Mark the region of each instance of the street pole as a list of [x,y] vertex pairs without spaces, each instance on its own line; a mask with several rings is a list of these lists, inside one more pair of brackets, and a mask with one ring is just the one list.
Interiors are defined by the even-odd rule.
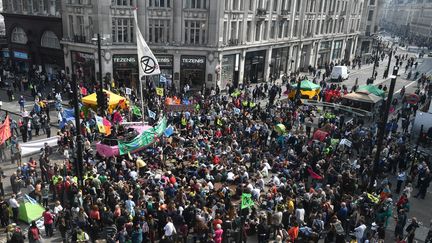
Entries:
[[[99,85],[100,93],[103,94],[103,87],[102,70],[102,62],[101,45],[101,39],[100,34],[97,34],[97,38],[98,52],[98,57],[99,75],[98,73]],[[105,114],[105,110],[101,109],[102,115],[103,117]]]
[[387,67],[384,73],[383,79],[384,78],[385,80],[388,76],[389,71],[391,63],[392,55],[393,55],[393,51],[391,50],[389,54],[389,59]]
[[418,139],[417,140],[415,151],[414,157],[411,164],[410,173],[411,174],[413,173],[416,160],[417,160],[418,150],[419,145],[420,141],[423,131],[424,126],[422,123]]
[[373,65],[372,78],[371,76],[372,80],[375,80],[375,75],[376,65],[378,61],[379,43],[380,45],[379,40],[377,44],[375,56],[373,60]]
[[76,134],[77,134],[76,138],[77,146],[77,153],[75,157],[75,169],[78,180],[79,185],[81,186],[83,185],[82,178],[82,171],[83,161],[82,148],[81,127],[80,119],[79,102],[79,98],[77,86],[76,75],[72,73],[72,89],[74,96],[74,106]]
[[398,67],[394,67],[391,79],[391,82],[387,99],[385,104],[383,116],[380,119],[378,126],[377,143],[376,151],[374,161],[373,171],[370,183],[369,188],[372,189],[377,176],[380,158],[381,151],[382,151],[384,135],[385,135],[385,128],[387,123],[390,107],[392,102],[395,85],[399,68]]
[[140,92],[141,108],[141,112],[142,118],[141,116],[143,124],[145,123],[144,116],[144,107],[143,92],[143,83],[142,85],[143,81],[142,78],[145,77],[145,80],[147,80],[147,77],[145,76],[142,77],[141,76],[139,80],[140,84]]

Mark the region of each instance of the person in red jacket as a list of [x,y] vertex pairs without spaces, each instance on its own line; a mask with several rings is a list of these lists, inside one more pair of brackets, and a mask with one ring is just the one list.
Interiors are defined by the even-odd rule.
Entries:
[[54,217],[52,213],[51,213],[49,208],[47,207],[43,213],[42,216],[43,216],[45,229],[46,237],[52,237],[53,235],[53,227]]

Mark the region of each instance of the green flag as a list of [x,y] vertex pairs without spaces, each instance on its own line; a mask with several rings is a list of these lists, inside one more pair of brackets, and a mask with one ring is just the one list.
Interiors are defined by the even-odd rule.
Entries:
[[164,118],[154,127],[145,131],[131,141],[127,142],[121,141],[118,142],[118,146],[120,154],[121,155],[123,155],[134,151],[141,148],[149,145],[155,141],[157,136],[159,136],[166,130],[167,126],[167,121],[166,117],[162,117]]
[[241,197],[241,209],[253,207],[251,206],[254,206],[254,203],[252,199],[252,195],[248,193],[243,193]]
[[133,114],[138,117],[141,117],[142,115],[140,108],[136,106],[133,106],[132,109],[132,114]]

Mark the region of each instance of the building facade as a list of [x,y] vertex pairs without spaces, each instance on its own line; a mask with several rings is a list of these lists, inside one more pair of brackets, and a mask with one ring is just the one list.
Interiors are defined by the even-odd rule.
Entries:
[[372,53],[375,42],[374,41],[374,37],[378,34],[379,30],[379,23],[382,12],[383,7],[385,3],[385,0],[366,0],[365,4],[363,5],[363,9],[360,27],[359,46],[358,44],[357,55],[362,57],[364,59],[370,57]]
[[390,0],[384,7],[382,22],[382,25],[386,30],[403,38],[409,42],[420,46],[424,46],[432,48],[432,0]]
[[1,53],[4,61],[9,63],[19,72],[26,72],[33,67],[44,71],[49,74],[54,74],[61,71],[64,67],[64,61],[63,52],[60,43],[60,39],[63,35],[62,30],[62,22],[60,12],[60,6],[61,0],[3,0],[3,9],[2,13],[5,23],[5,30],[7,38],[7,48],[3,48]]
[[133,16],[134,7],[137,6],[139,26],[146,40],[159,62],[163,74],[179,88],[188,83],[192,88],[213,87],[217,84],[223,90],[227,84],[236,85],[245,82],[259,82],[268,80],[270,76],[278,77],[284,73],[313,66],[322,66],[333,61],[352,60],[357,45],[364,0],[172,0],[115,0],[109,1],[67,0],[62,2],[63,30],[63,51],[65,55],[66,70],[75,73],[80,77],[93,78],[98,71],[98,62],[97,47],[93,37],[98,33],[104,37],[102,43],[102,75],[109,73],[115,81],[133,87],[138,86],[138,67]]

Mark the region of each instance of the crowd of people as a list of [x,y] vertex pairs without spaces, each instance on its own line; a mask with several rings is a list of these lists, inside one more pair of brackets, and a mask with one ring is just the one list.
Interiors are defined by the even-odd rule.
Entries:
[[[215,242],[246,242],[252,238],[262,242],[318,242],[321,238],[326,242],[345,242],[350,239],[359,242],[383,242],[390,218],[396,217],[393,242],[412,242],[419,224],[416,218],[410,216],[410,203],[413,197],[424,199],[432,178],[430,159],[417,155],[415,161],[408,142],[409,136],[406,131],[397,128],[386,136],[379,160],[375,162],[377,128],[361,119],[345,122],[342,115],[330,110],[324,111],[311,106],[302,105],[298,100],[277,100],[281,95],[281,85],[264,86],[253,89],[247,87],[235,97],[213,89],[204,95],[187,93],[178,95],[180,100],[188,99],[195,107],[194,111],[166,112],[164,97],[157,95],[154,87],[149,87],[145,102],[147,107],[157,114],[149,123],[154,124],[164,116],[175,132],[169,136],[163,136],[140,152],[105,158],[96,153],[92,145],[103,138],[114,141],[126,136],[128,129],[114,118],[120,115],[123,121],[141,119],[131,115],[131,110],[118,107],[107,117],[113,125],[110,137],[96,136],[97,126],[94,115],[82,116],[84,128],[79,131],[70,123],[59,131],[61,150],[61,162],[53,160],[58,154],[46,144],[38,156],[24,162],[10,178],[13,194],[9,199],[0,198],[0,217],[3,227],[18,221],[19,198],[27,193],[46,208],[42,215],[44,230],[40,230],[36,222],[32,222],[26,234],[13,224],[8,231],[8,241],[22,243],[25,237],[31,242],[41,242],[43,238],[51,238],[57,231],[64,242],[93,242],[98,239],[104,239],[108,242]],[[83,164],[77,165],[74,160],[77,152],[77,134],[81,134],[84,146]],[[328,136],[319,139],[314,136],[314,129],[324,130]],[[244,195],[251,195],[252,204],[241,207]],[[28,132],[20,129],[23,141]],[[20,126],[28,129],[28,122]],[[132,103],[138,100],[135,94]]]

